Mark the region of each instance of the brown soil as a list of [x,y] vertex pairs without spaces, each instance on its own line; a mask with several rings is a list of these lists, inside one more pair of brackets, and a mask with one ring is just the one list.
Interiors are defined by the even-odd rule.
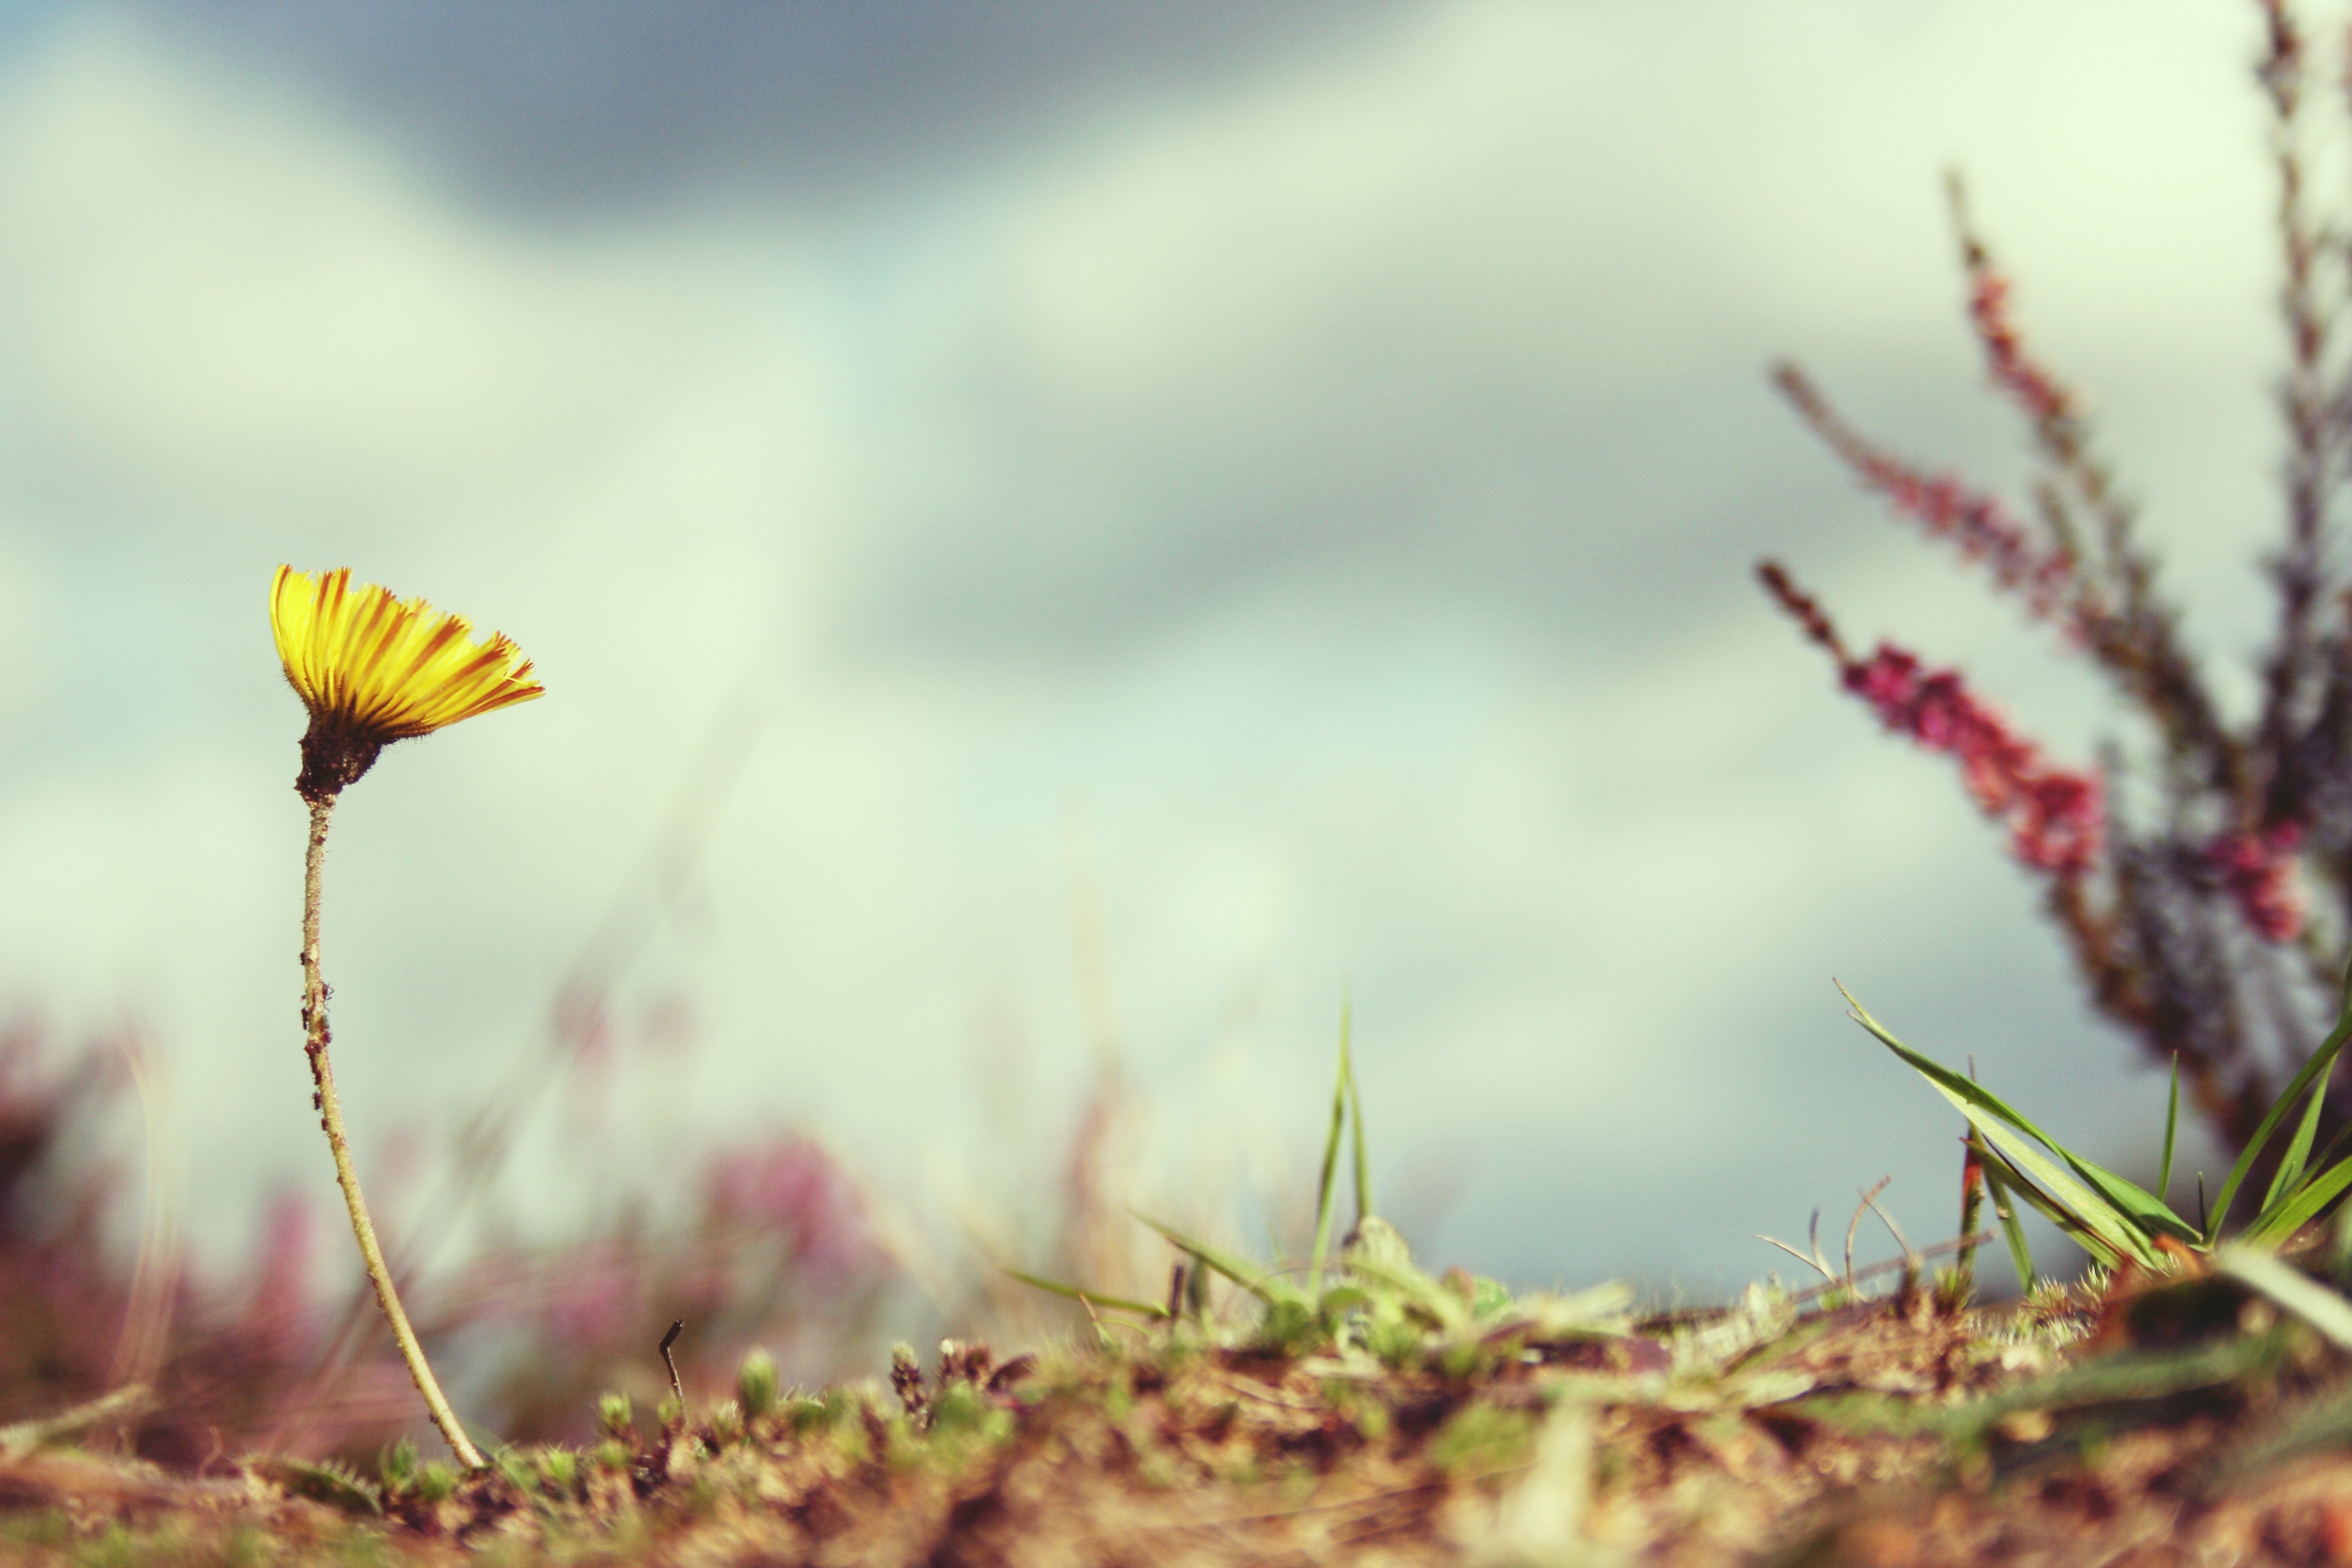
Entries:
[[948,1373],[781,1401],[754,1416],[724,1403],[653,1434],[615,1436],[595,1449],[513,1452],[477,1479],[394,1463],[383,1479],[257,1458],[207,1478],[175,1477],[88,1454],[41,1452],[0,1466],[0,1555],[27,1563],[306,1561],[1045,1565],[1314,1563],[2006,1564],[2352,1563],[2352,1358],[2227,1280],[2185,1276],[2041,1300],[2035,1309],[1950,1312],[1922,1291],[1801,1315],[1759,1293],[1740,1308],[1551,1339],[1522,1331],[1383,1365],[1358,1353],[1286,1355],[1160,1328],[1000,1370],[976,1346],[951,1351]]

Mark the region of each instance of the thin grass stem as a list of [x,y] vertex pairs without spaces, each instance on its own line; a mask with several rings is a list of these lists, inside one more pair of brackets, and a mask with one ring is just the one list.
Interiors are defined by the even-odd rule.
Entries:
[[1321,1280],[1329,1245],[1333,1216],[1338,1157],[1349,1105],[1351,1004],[1344,997],[1339,1035],[1339,1068],[1335,1085],[1331,1119],[1318,1179],[1317,1216],[1307,1287],[1309,1300],[1319,1300]]
[[1347,1079],[1356,1209],[1356,1222],[1359,1226],[1373,1214],[1367,1144],[1360,1089],[1349,1062]]
[[[1987,1189],[1973,1133],[1961,1140],[1964,1150],[1959,1232],[1964,1237],[1976,1234]],[[1973,1296],[1975,1286],[1974,1249],[1962,1249],[1955,1262],[1954,1274],[1962,1301]]]

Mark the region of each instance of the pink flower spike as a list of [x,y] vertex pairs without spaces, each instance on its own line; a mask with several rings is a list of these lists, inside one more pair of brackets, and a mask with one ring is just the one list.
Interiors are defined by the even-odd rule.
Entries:
[[2235,830],[2219,836],[2204,849],[2205,858],[2251,928],[2271,943],[2293,942],[2301,933],[2305,913],[2304,889],[2296,873],[2296,854],[2304,830],[2299,823],[2284,821],[2259,833]]
[[1883,642],[1869,658],[1843,664],[1843,684],[1872,707],[1886,728],[1958,761],[1964,784],[1981,810],[2010,828],[2011,852],[2025,865],[2071,882],[2085,875],[2102,853],[2104,838],[2104,789],[2100,776],[2046,765],[2035,743],[2013,732],[2003,716],[1970,695],[1957,670],[1927,671],[1914,654]]
[[2053,544],[2045,544],[1998,498],[1974,489],[1956,475],[1927,472],[1878,445],[1846,422],[1802,373],[1785,364],[1775,373],[1776,384],[1807,423],[1865,486],[1880,494],[1893,509],[1931,536],[1950,542],[1966,560],[1988,565],[1998,585],[2019,595],[2035,617],[2058,623],[2071,634],[2080,635],[2070,616],[2069,595],[2075,563],[2071,553]]
[[1986,353],[1991,377],[2038,423],[2053,424],[2072,419],[2075,412],[2073,395],[2047,368],[2031,356],[2007,307],[2011,283],[1971,246],[1969,316]]

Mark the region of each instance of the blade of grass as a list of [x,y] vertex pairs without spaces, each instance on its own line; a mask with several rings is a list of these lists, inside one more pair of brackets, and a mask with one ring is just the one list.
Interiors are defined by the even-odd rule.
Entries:
[[2000,1119],[1948,1086],[1940,1078],[1929,1075],[1929,1081],[1969,1121],[1989,1152],[2007,1166],[2008,1181],[2038,1209],[2079,1238],[2095,1237],[2099,1245],[2093,1249],[2111,1254],[2111,1261],[2127,1257],[2152,1265],[2158,1256],[2144,1233],[2102,1194],[2074,1180],[2059,1164]]
[[2152,1258],[2144,1235],[2153,1231],[2185,1241],[2198,1241],[2197,1230],[2148,1189],[2081,1156],[2048,1134],[2007,1100],[1898,1040],[1843,984],[1836,988],[1853,1010],[1853,1019],[1948,1098],[1975,1122],[1980,1111],[2043,1144],[2102,1196],[2113,1221],[2144,1237],[2132,1242],[2127,1250]]
[[2002,1228],[2011,1259],[2019,1277],[2021,1289],[2031,1292],[2034,1283],[2034,1271],[2023,1227],[2010,1199],[2006,1184],[1996,1173],[1997,1162],[1971,1130],[1970,1137],[1975,1145],[1987,1189]]
[[2324,1105],[2328,1080],[2325,1074],[2313,1085],[2303,1116],[2267,1190],[2254,1223],[2258,1227],[2284,1196],[2291,1196],[2300,1184]]
[[2331,1169],[2338,1154],[2344,1152],[2347,1142],[2352,1142],[2352,1122],[2348,1122],[2331,1139],[2329,1143],[2307,1163],[2305,1181],[2307,1184],[2314,1177],[2312,1173]]
[[1173,1246],[1232,1280],[1270,1306],[1275,1303],[1275,1294],[1268,1287],[1265,1277],[1251,1266],[1147,1215],[1130,1210],[1135,1218],[1160,1234]]
[[1317,1215],[1307,1291],[1310,1300],[1319,1296],[1322,1274],[1329,1245],[1339,1152],[1348,1109],[1351,1023],[1351,998],[1343,994],[1339,1036],[1338,1075],[1335,1083],[1331,1119],[1320,1168]]
[[2160,1159],[2157,1196],[2168,1205],[2168,1189],[2174,1157],[2179,1098],[2179,1052],[2172,1054],[2167,1115]]
[[[2347,1123],[2318,1154],[2307,1161],[2305,1173],[2295,1188],[2281,1200],[2276,1215],[2268,1205],[2247,1232],[2250,1237],[2259,1233],[2263,1237],[2284,1238],[2317,1214],[2344,1184],[2340,1181],[2328,1188],[2327,1194],[2307,1205],[2303,1202],[2305,1193],[2335,1177],[2338,1163],[2336,1158],[2352,1138],[2352,1123]],[[2294,1211],[2295,1218],[2288,1219],[2288,1210]]]
[[1356,1206],[1356,1219],[1358,1226],[1373,1214],[1366,1137],[1360,1092],[1350,1062],[1348,1075],[1349,1110]]
[[2209,1247],[2218,1242],[2220,1229],[2226,1221],[2238,1190],[2290,1109],[2315,1082],[2323,1082],[2352,1030],[2352,996],[2347,996],[2347,1006],[2334,1030],[2319,1046],[2272,1106],[2242,1150],[2213,1203],[2203,1240]]
[[[2102,1264],[2113,1267],[2127,1257],[2152,1264],[2156,1256],[2151,1247],[2144,1253],[2116,1239],[2116,1233],[2094,1229],[2073,1205],[2042,1190],[2032,1174],[2011,1161],[1996,1139],[1989,1151],[1988,1169],[2000,1168],[2004,1187],[2050,1220]],[[2036,1158],[2042,1173],[2058,1175],[2061,1184],[2066,1180],[2048,1161]]]
[[2273,1213],[2267,1213],[2244,1233],[2248,1241],[2269,1244],[2282,1242],[2314,1217],[2352,1184],[2352,1157],[2327,1168],[2324,1173],[2305,1184]]
[[1164,1308],[1156,1304],[1136,1301],[1088,1290],[1000,1265],[1000,1272],[1016,1280],[1052,1294],[1095,1307],[1133,1312],[1156,1320],[1168,1318],[1170,1314]]
[[2216,1261],[2221,1271],[2234,1278],[2304,1320],[2340,1347],[2352,1348],[2352,1300],[2314,1280],[2264,1249],[2234,1243],[2219,1250]]

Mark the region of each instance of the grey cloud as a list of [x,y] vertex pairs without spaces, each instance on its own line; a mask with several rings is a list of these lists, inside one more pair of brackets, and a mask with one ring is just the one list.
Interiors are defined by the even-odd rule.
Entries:
[[823,5],[725,0],[683,7],[641,0],[542,0],[490,5],[440,0],[389,5],[351,0],[292,6],[258,0],[178,0],[129,7],[152,24],[246,60],[271,63],[386,131],[460,191],[507,209],[575,217],[664,205],[698,194],[824,199],[878,178],[952,169],[1020,137],[1062,128],[1107,98],[1197,85],[1274,67],[1401,8],[1404,0],[1297,0],[1274,6],[1245,0],[1186,0],[1182,5],[1084,0],[975,6],[932,0],[830,0]]

